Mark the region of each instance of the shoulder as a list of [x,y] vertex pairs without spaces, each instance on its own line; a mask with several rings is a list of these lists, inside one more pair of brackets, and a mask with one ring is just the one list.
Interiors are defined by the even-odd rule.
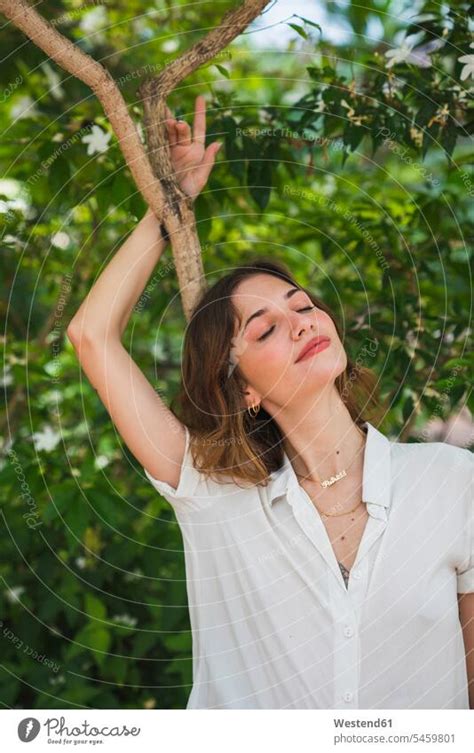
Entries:
[[152,485],[174,508],[176,512],[182,514],[200,512],[212,507],[224,497],[230,498],[243,492],[248,494],[249,486],[242,487],[234,481],[229,471],[218,473],[209,473],[202,470],[196,465],[193,450],[193,445],[195,438],[188,427],[183,424],[185,431],[185,447],[180,469],[179,477],[175,486],[161,479],[154,477],[147,469],[143,469],[146,477]]
[[422,468],[429,466],[435,473],[451,472],[455,470],[461,473],[472,474],[474,469],[474,454],[471,450],[443,442],[400,442],[390,439],[392,458],[397,462],[404,463]]

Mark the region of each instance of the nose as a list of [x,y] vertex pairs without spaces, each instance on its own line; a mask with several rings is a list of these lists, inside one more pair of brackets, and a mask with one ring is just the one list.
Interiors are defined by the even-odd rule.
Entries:
[[291,312],[295,318],[294,322],[292,325],[292,335],[293,339],[299,340],[302,335],[306,332],[311,330],[315,330],[317,325],[315,321],[315,314],[314,310],[309,312],[302,317],[301,313]]

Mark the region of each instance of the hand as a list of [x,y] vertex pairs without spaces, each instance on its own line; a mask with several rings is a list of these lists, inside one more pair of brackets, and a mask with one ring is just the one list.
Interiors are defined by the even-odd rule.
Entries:
[[214,164],[216,155],[223,142],[214,142],[205,149],[206,123],[206,104],[204,95],[197,95],[195,102],[195,110],[192,140],[190,126],[184,121],[175,119],[167,106],[166,124],[170,146],[171,160],[175,177],[182,190],[190,197],[196,198],[205,185]]

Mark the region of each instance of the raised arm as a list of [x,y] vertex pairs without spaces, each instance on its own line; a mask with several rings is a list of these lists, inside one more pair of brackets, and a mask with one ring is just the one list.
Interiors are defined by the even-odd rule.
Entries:
[[[67,333],[85,373],[100,397],[124,441],[139,463],[155,477],[177,487],[185,445],[185,431],[181,423],[168,408],[122,344],[122,336],[133,310],[165,248],[165,243],[161,235],[159,219],[149,210],[111,260],[93,286],[68,326]],[[172,162],[182,188],[194,199],[206,183],[220,145],[216,141],[205,150],[205,99],[201,96],[196,99],[193,138],[188,123],[174,121],[169,111],[168,129]]]

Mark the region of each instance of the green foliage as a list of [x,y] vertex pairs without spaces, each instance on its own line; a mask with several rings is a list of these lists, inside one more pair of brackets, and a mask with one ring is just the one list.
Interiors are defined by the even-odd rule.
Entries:
[[[7,441],[0,472],[2,527],[0,701],[6,706],[25,708],[183,708],[191,687],[191,634],[187,608],[182,538],[171,509],[147,481],[81,370],[65,334],[66,326],[100,272],[146,209],[97,100],[85,86],[57,67],[9,24],[1,28],[3,94],[0,98],[1,140],[0,224],[6,409],[3,427]],[[190,121],[197,93],[205,93],[208,105],[208,141],[224,141],[217,165],[195,208],[208,280],[260,252],[280,258],[339,314],[350,355],[379,373],[382,392],[391,405],[382,428],[410,441],[431,418],[446,417],[465,403],[473,411],[472,383],[474,363],[471,333],[473,220],[472,75],[461,81],[461,56],[472,53],[472,2],[426,3],[409,27],[399,19],[394,1],[332,4],[332,18],[353,32],[344,43],[332,44],[315,18],[292,17],[287,54],[253,49],[253,35],[243,35],[170,96],[170,107]],[[233,3],[184,5],[148,12],[138,0],[91,9],[74,1],[42,4],[41,9],[64,33],[108,66],[138,122],[143,114],[137,86],[212,27]],[[174,394],[180,377],[179,356],[185,324],[169,248],[147,295],[131,317],[126,344],[145,373],[169,400]],[[386,52],[400,45],[402,33],[422,32],[416,46],[441,38],[446,45],[430,54],[432,65],[426,69],[406,61],[387,68]],[[88,155],[84,139],[96,126],[111,137],[105,152]],[[103,18],[103,27],[93,34],[80,24]],[[384,29],[381,41],[373,37],[374,24]]]

